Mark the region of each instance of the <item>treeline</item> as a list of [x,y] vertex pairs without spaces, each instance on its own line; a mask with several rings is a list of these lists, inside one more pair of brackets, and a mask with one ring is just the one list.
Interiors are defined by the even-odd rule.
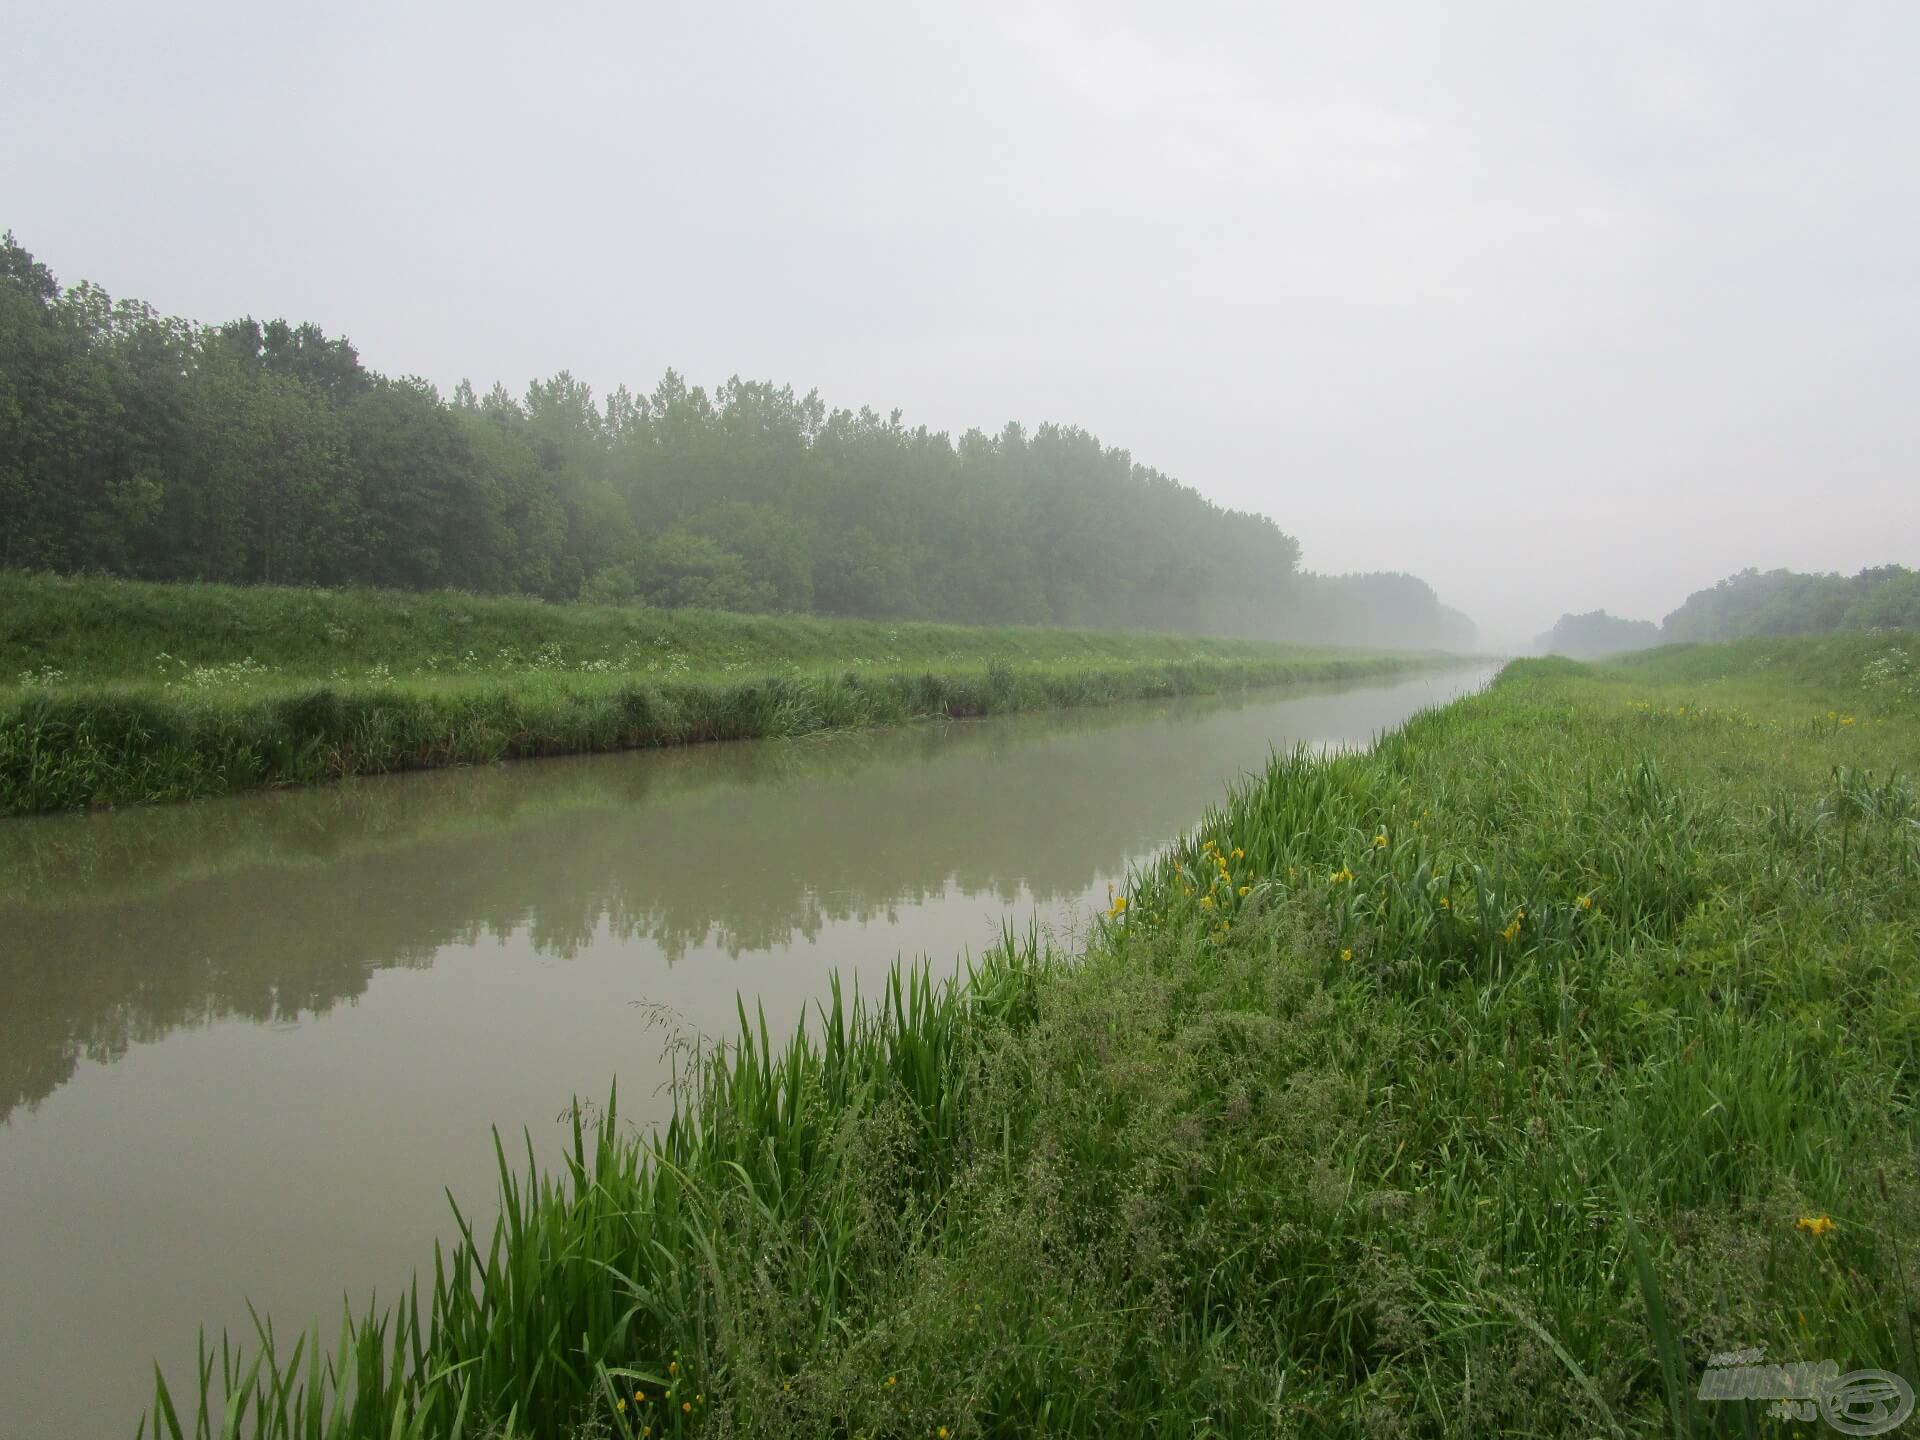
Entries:
[[1815,633],[1839,630],[1920,629],[1920,573],[1892,564],[1863,570],[1854,576],[1797,573],[1783,569],[1763,572],[1751,568],[1693,594],[1663,620],[1662,638],[1668,642],[1728,640],[1752,636]]
[[460,589],[568,600],[1002,624],[1056,624],[1470,649],[1474,628],[1410,575],[1318,577],[1300,571],[1298,544],[1264,516],[1228,511],[1080,429],[1051,425],[949,436],[868,410],[831,409],[815,394],[735,378],[711,393],[670,371],[648,395],[620,388],[602,400],[564,371],[515,397],[499,384],[483,395],[464,382],[446,399],[427,383],[368,370],[350,343],[308,323],[194,325],[84,283],[65,288],[9,235],[0,246],[0,566],[166,580]]
[[1538,654],[1557,654],[1579,659],[1588,659],[1651,647],[1662,643],[1661,628],[1651,621],[1617,618],[1602,609],[1586,613],[1563,615],[1550,631],[1538,637],[1533,648]]
[[1746,569],[1709,588],[1694,592],[1658,626],[1649,621],[1621,619],[1599,610],[1582,615],[1566,614],[1533,644],[1536,653],[1555,653],[1577,658],[1591,658],[1669,643],[1730,641],[1756,636],[1819,633],[1843,630],[1920,629],[1920,572],[1892,564],[1864,569],[1854,576]]

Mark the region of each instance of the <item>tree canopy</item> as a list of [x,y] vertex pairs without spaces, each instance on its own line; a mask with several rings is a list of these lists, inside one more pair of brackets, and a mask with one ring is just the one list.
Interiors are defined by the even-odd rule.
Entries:
[[1920,629],[1920,573],[1895,564],[1864,569],[1855,576],[1748,569],[1692,594],[1658,626],[1651,621],[1622,619],[1602,611],[1565,615],[1533,644],[1535,651],[1586,659],[1669,643],[1726,641],[1755,636],[1884,629]]
[[1920,573],[1895,564],[1864,569],[1854,576],[1748,569],[1691,595],[1663,621],[1662,634],[1666,641],[1714,641],[1748,637],[1852,630],[1920,628]]
[[818,394],[736,377],[709,392],[669,370],[647,394],[620,388],[603,398],[565,371],[516,394],[461,383],[449,397],[417,378],[390,378],[366,367],[352,344],[308,322],[191,324],[84,283],[65,288],[8,234],[0,245],[0,566],[165,580],[462,589],[576,600],[888,618],[1140,628],[1362,644],[1471,648],[1474,628],[1411,575],[1315,576],[1299,570],[1299,545],[1266,516],[1228,510],[1078,427],[1051,424],[948,436],[875,411],[829,408]]
[[1652,647],[1662,643],[1661,627],[1650,621],[1626,619],[1614,616],[1602,609],[1582,614],[1563,614],[1551,630],[1536,639],[1534,648],[1538,653],[1563,655],[1574,659],[1586,659]]

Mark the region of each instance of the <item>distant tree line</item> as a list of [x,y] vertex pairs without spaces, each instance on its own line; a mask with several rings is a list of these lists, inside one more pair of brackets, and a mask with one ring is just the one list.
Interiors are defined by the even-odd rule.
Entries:
[[1648,648],[1662,643],[1661,628],[1651,621],[1617,618],[1602,609],[1582,614],[1564,614],[1551,630],[1537,639],[1534,648],[1539,653],[1557,654],[1579,659],[1589,659],[1622,652]]
[[1920,629],[1920,573],[1892,563],[1863,570],[1853,576],[1747,569],[1708,588],[1694,592],[1658,626],[1649,621],[1621,619],[1602,611],[1562,616],[1553,629],[1535,640],[1535,651],[1585,658],[1686,641],[1725,641],[1755,636],[1828,632],[1838,630]]
[[1691,596],[1662,622],[1664,641],[1728,640],[1750,636],[1853,630],[1920,628],[1920,573],[1892,564],[1863,570],[1854,576],[1798,573],[1782,569],[1764,572],[1749,568]]
[[1051,425],[949,436],[866,410],[831,409],[815,394],[734,378],[711,393],[669,371],[648,395],[619,388],[602,401],[565,371],[515,397],[497,384],[483,395],[464,382],[446,399],[426,382],[367,370],[351,344],[312,325],[240,320],[208,328],[81,284],[65,288],[8,234],[0,247],[0,566],[169,580],[462,589],[570,600],[969,622],[1080,625],[1470,649],[1473,626],[1410,575],[1318,577],[1300,571],[1298,543],[1261,515],[1229,511],[1080,429]]

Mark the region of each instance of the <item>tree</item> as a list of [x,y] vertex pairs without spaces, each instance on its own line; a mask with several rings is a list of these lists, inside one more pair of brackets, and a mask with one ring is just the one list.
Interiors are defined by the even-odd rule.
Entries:
[[1652,647],[1661,643],[1661,628],[1650,621],[1623,619],[1598,610],[1584,614],[1563,614],[1549,632],[1536,640],[1535,648],[1539,653],[1564,655],[1571,658],[1586,659]]
[[722,610],[757,611],[770,608],[772,588],[752,577],[741,557],[703,536],[678,526],[672,527],[653,544],[641,590],[648,603],[666,607],[693,607]]
[[1303,576],[1298,544],[1267,517],[1229,511],[1078,427],[1051,424],[949,435],[906,425],[898,412],[828,407],[819,395],[735,375],[710,393],[670,369],[648,393],[618,387],[604,400],[565,370],[516,394],[462,382],[447,399],[421,380],[389,378],[364,366],[353,344],[310,322],[242,318],[204,329],[81,283],[66,289],[9,235],[0,245],[0,563],[178,579],[467,587],[540,596],[986,623],[1085,624],[1396,645],[1470,645],[1472,627],[1412,576]]
[[[1876,616],[1897,617],[1905,612],[1899,596],[1913,573],[1896,564],[1861,571],[1851,578],[1835,574],[1805,574],[1779,569],[1764,573],[1750,568],[1691,595],[1663,621],[1663,635],[1670,641],[1720,641],[1754,635],[1815,633],[1876,623]],[[1874,597],[1890,588],[1888,601],[1880,602]]]

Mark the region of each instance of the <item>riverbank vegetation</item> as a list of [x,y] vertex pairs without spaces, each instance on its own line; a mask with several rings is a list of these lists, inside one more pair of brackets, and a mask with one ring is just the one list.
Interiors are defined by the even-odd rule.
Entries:
[[330,1343],[281,1330],[157,1391],[149,1433],[313,1436],[977,1435],[1167,1433],[1692,1435],[1740,1427],[1739,1402],[1695,1399],[1708,1356],[1737,1349],[1920,1377],[1910,1314],[1920,1190],[1913,1149],[1920,940],[1920,691],[1909,656],[1878,636],[1670,649],[1606,667],[1519,661],[1486,693],[1416,719],[1365,754],[1279,756],[1116,897],[1082,955],[1011,937],[953,984],[912,971],[863,1007],[837,994],[788,1045],[744,1012],[737,1043],[692,1065],[665,1133],[634,1137],[609,1113],[580,1123],[558,1174],[502,1155],[498,1228],[474,1220],[399,1308],[351,1323]]
[[796,736],[932,717],[971,716],[1396,673],[1440,658],[1160,634],[899,624],[546,603],[464,595],[155,584],[0,574],[0,815],[200,797],[253,787],[317,782],[357,774],[729,739]]
[[1320,576],[1301,571],[1299,545],[1267,516],[1228,510],[1078,427],[1050,424],[947,435],[871,409],[830,408],[818,394],[736,377],[710,392],[669,370],[647,394],[620,388],[601,399],[567,371],[515,393],[462,384],[445,399],[427,382],[368,370],[349,341],[309,324],[244,319],[208,327],[164,315],[85,283],[66,287],[8,234],[0,255],[0,566],[147,579],[462,590],[603,603],[1002,625],[1107,626],[1366,646],[1473,649],[1473,625],[1407,574]]

